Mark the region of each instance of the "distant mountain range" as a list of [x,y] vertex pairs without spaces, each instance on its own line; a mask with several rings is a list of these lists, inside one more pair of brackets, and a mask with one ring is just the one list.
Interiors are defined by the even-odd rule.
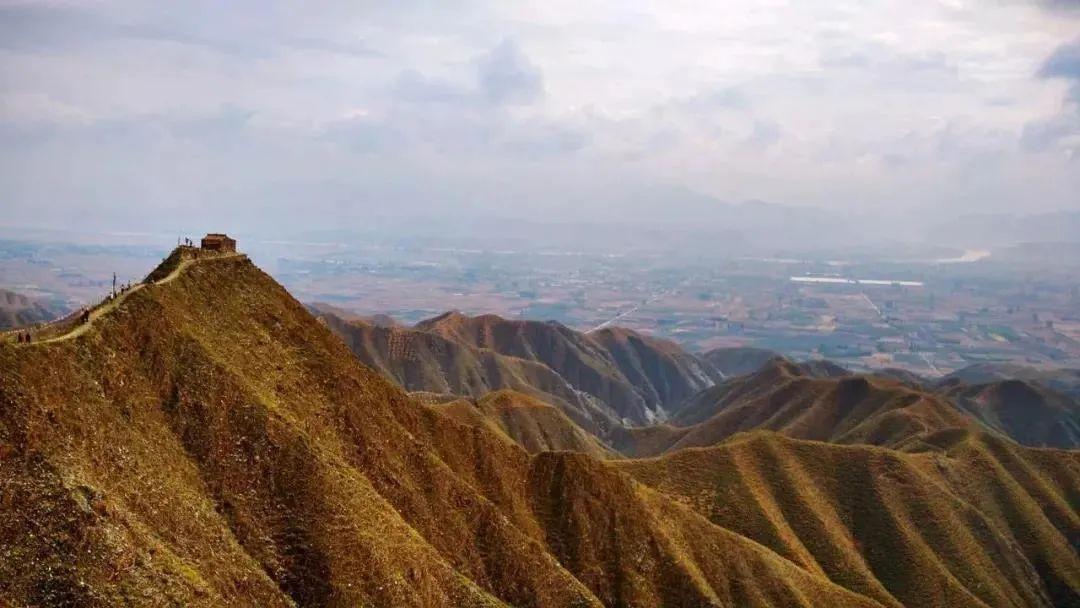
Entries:
[[66,309],[53,303],[48,303],[13,292],[0,289],[0,329],[7,329],[28,326],[41,322],[52,320],[66,313]]
[[448,313],[408,328],[320,310],[317,318],[246,257],[206,258],[175,269],[167,282],[143,286],[73,336],[42,345],[0,344],[0,604],[16,606],[468,606],[599,607],[603,606],[902,607],[1074,606],[1080,602],[1080,450],[1029,447],[1068,438],[1075,398],[1043,377],[990,379],[982,384],[852,374],[826,362],[801,364],[772,356],[743,375],[727,376],[718,365],[749,369],[760,353],[688,354],[675,344],[615,328],[586,334],[555,324]]
[[325,310],[318,315],[334,332],[338,333],[362,361],[383,372],[408,390],[479,397],[492,390],[515,389],[557,405],[575,421],[601,433],[617,424],[642,424],[667,418],[668,409],[723,377],[707,361],[683,350],[674,343],[615,328],[584,334],[556,322],[506,320],[494,315],[471,317],[453,311],[419,323],[412,327],[378,327],[359,319],[349,321]]
[[672,342],[649,337],[618,327],[585,334],[553,322],[511,321],[492,315],[470,317],[453,311],[410,327],[377,327],[357,317],[349,322],[324,307],[318,317],[340,335],[361,360],[381,371],[408,390],[444,395],[444,401],[460,396],[478,399],[492,391],[508,389],[556,406],[574,422],[629,456],[649,456],[686,447],[713,445],[738,432],[766,428],[799,438],[897,447],[943,428],[963,426],[973,419],[1026,445],[1071,448],[1080,448],[1080,370],[1041,371],[1019,366],[981,364],[960,370],[936,382],[902,370],[886,370],[875,376],[856,375],[825,359],[793,364],[774,351],[746,347],[717,349],[696,357]]

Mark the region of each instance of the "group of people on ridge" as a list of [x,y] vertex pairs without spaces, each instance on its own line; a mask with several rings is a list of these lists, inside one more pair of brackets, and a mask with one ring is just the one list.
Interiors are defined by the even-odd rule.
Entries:
[[[113,289],[105,298],[106,303],[114,300],[137,285],[129,281],[117,287],[115,284],[115,275],[114,278],[114,285]],[[16,334],[16,343],[21,344],[28,344],[32,342],[32,336],[30,331],[21,331]],[[78,324],[85,324],[90,322],[91,310],[89,307],[83,307],[78,314]],[[192,242],[189,238],[184,240],[188,243]]]

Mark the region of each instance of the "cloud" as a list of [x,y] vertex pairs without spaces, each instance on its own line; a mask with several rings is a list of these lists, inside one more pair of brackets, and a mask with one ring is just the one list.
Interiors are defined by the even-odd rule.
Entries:
[[1039,76],[1046,79],[1063,79],[1070,82],[1070,88],[1059,112],[1053,116],[1032,121],[1025,125],[1021,138],[1022,147],[1031,152],[1043,152],[1051,150],[1058,150],[1075,160],[1080,160],[1080,39],[1059,46],[1042,64],[1038,72]]
[[589,142],[588,135],[580,130],[569,126],[556,123],[546,124],[519,124],[503,138],[500,147],[507,152],[531,159],[537,159],[554,155],[564,155],[574,153],[584,148]]
[[468,101],[475,93],[452,82],[428,77],[414,69],[407,69],[400,73],[393,87],[395,98],[408,102],[419,103],[458,103]]
[[377,58],[383,55],[355,35],[341,34],[327,36],[325,31],[304,35],[291,30],[248,31],[238,35],[236,23],[229,23],[228,13],[209,7],[193,8],[189,11],[121,11],[113,12],[95,11],[92,5],[81,6],[65,4],[16,4],[0,5],[0,48],[46,52],[105,44],[116,41],[162,43],[204,48],[213,52],[245,58],[269,57],[287,49],[324,52],[361,58]]
[[290,38],[283,41],[286,46],[301,50],[310,50],[364,58],[379,58],[384,57],[383,53],[367,45],[363,40],[353,39],[336,40],[307,36]]
[[840,72],[852,72],[859,80],[873,82],[876,88],[903,88],[917,87],[921,90],[948,88],[960,79],[959,67],[944,53],[936,50],[912,51],[876,42],[864,42],[854,49],[842,49],[826,47],[820,58],[820,65],[827,70],[836,70]]
[[1065,14],[1075,15],[1080,12],[1080,3],[1075,0],[1037,0],[1037,3],[1048,10],[1053,11],[1059,11]]
[[750,135],[746,140],[747,145],[754,148],[762,149],[769,148],[781,140],[782,134],[782,130],[775,122],[760,119],[754,121]]
[[1020,141],[1025,150],[1032,152],[1044,152],[1055,148],[1060,145],[1073,157],[1080,158],[1080,121],[1075,112],[1063,112],[1055,116],[1041,120],[1033,121],[1024,126]]
[[482,199],[491,208],[527,215],[576,192],[570,210],[599,215],[627,206],[635,188],[699,192],[715,199],[796,201],[850,210],[870,206],[904,209],[930,201],[968,210],[1033,203],[1048,208],[1077,207],[1078,171],[1068,155],[1080,156],[1076,33],[1080,12],[1063,10],[1068,2],[994,2],[978,6],[917,0],[885,8],[852,0],[799,2],[781,11],[759,11],[747,0],[723,10],[678,5],[632,6],[610,0],[550,0],[544,3],[403,3],[275,4],[273,10],[250,0],[223,5],[202,0],[173,5],[126,2],[0,2],[0,185],[9,221],[71,217],[71,209],[124,217],[116,208],[135,199],[151,213],[206,201],[273,222],[277,215],[317,222],[300,204],[336,209],[393,198],[388,212],[413,212]]
[[714,111],[720,109],[730,109],[737,110],[746,109],[749,103],[745,92],[737,86],[721,85],[719,86],[710,86],[685,99],[679,104],[685,109],[691,111]]
[[400,150],[408,143],[409,135],[393,124],[381,119],[367,116],[357,116],[327,125],[324,132],[324,136],[327,140],[340,144],[350,151],[366,155],[373,154],[385,154]]
[[498,104],[529,104],[542,98],[544,94],[544,80],[540,69],[525,56],[515,40],[506,39],[478,59],[477,66],[477,75],[480,88],[491,102]]
[[1039,71],[1039,75],[1045,78],[1063,78],[1073,80],[1080,80],[1080,38],[1072,42],[1062,45],[1043,63]]

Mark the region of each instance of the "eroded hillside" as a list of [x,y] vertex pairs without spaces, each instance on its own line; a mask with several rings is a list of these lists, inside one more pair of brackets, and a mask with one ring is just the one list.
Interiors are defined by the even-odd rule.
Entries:
[[570,451],[586,453],[601,459],[617,457],[615,453],[604,445],[599,439],[576,424],[560,410],[527,395],[510,390],[500,390],[492,392],[477,400],[461,398],[430,405],[435,411],[466,424],[488,428],[520,446],[530,453],[549,451]]
[[1080,560],[1077,553],[1080,523],[1077,511],[1080,482],[1080,453],[1026,448],[994,435],[954,429],[929,436],[916,453],[796,440],[761,431],[739,435],[719,445],[680,451],[660,458],[619,462],[620,467],[645,483],[694,507],[715,523],[756,540],[807,569],[888,606],[1072,606],[1080,602]]
[[0,347],[0,596],[8,604],[95,606],[134,605],[619,606],[879,606],[880,602],[850,591],[725,528],[588,455],[549,451],[534,456],[480,427],[463,425],[417,403],[379,374],[362,365],[332,333],[251,262],[239,257],[205,260],[191,265],[169,282],[140,289],[76,337],[49,344]]
[[419,323],[414,328],[380,327],[358,320],[348,320],[323,307],[320,317],[344,340],[362,361],[381,370],[409,390],[456,394],[477,398],[492,390],[513,389],[555,404],[576,422],[601,436],[620,424],[640,425],[666,419],[672,408],[723,378],[707,361],[685,351],[672,342],[651,338],[618,327],[585,334],[557,323],[510,320],[493,315],[470,317],[454,311]]
[[950,382],[944,385],[943,391],[953,403],[988,426],[1026,445],[1080,449],[1080,397],[1050,389],[1035,380],[1004,379],[982,384],[967,385],[961,382]]
[[900,447],[940,430],[969,427],[978,423],[940,395],[913,387],[888,377],[824,373],[781,359],[774,359],[755,373],[733,379],[700,392],[683,404],[670,424],[641,428],[618,429],[610,438],[611,445],[627,455],[651,456],[684,448],[715,445],[740,432],[762,429],[775,431],[796,438],[842,443]]

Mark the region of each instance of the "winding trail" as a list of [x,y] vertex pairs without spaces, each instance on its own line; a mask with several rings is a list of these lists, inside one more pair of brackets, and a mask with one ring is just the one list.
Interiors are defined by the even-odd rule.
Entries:
[[[141,282],[134,285],[129,289],[119,294],[111,301],[104,301],[90,311],[89,320],[84,323],[80,323],[75,319],[73,327],[65,333],[55,336],[26,343],[11,343],[17,347],[31,347],[59,342],[75,338],[87,332],[97,320],[113,311],[131,295],[151,285],[161,285],[171,282],[192,265],[202,262],[240,257],[246,257],[245,254],[233,253],[229,254],[182,260],[173,271],[163,278],[153,283]],[[41,327],[33,331],[40,332],[48,331],[51,325],[66,323],[71,316],[69,316]],[[7,333],[8,340],[13,340],[13,336],[21,332],[32,331],[24,328],[18,328]]]

